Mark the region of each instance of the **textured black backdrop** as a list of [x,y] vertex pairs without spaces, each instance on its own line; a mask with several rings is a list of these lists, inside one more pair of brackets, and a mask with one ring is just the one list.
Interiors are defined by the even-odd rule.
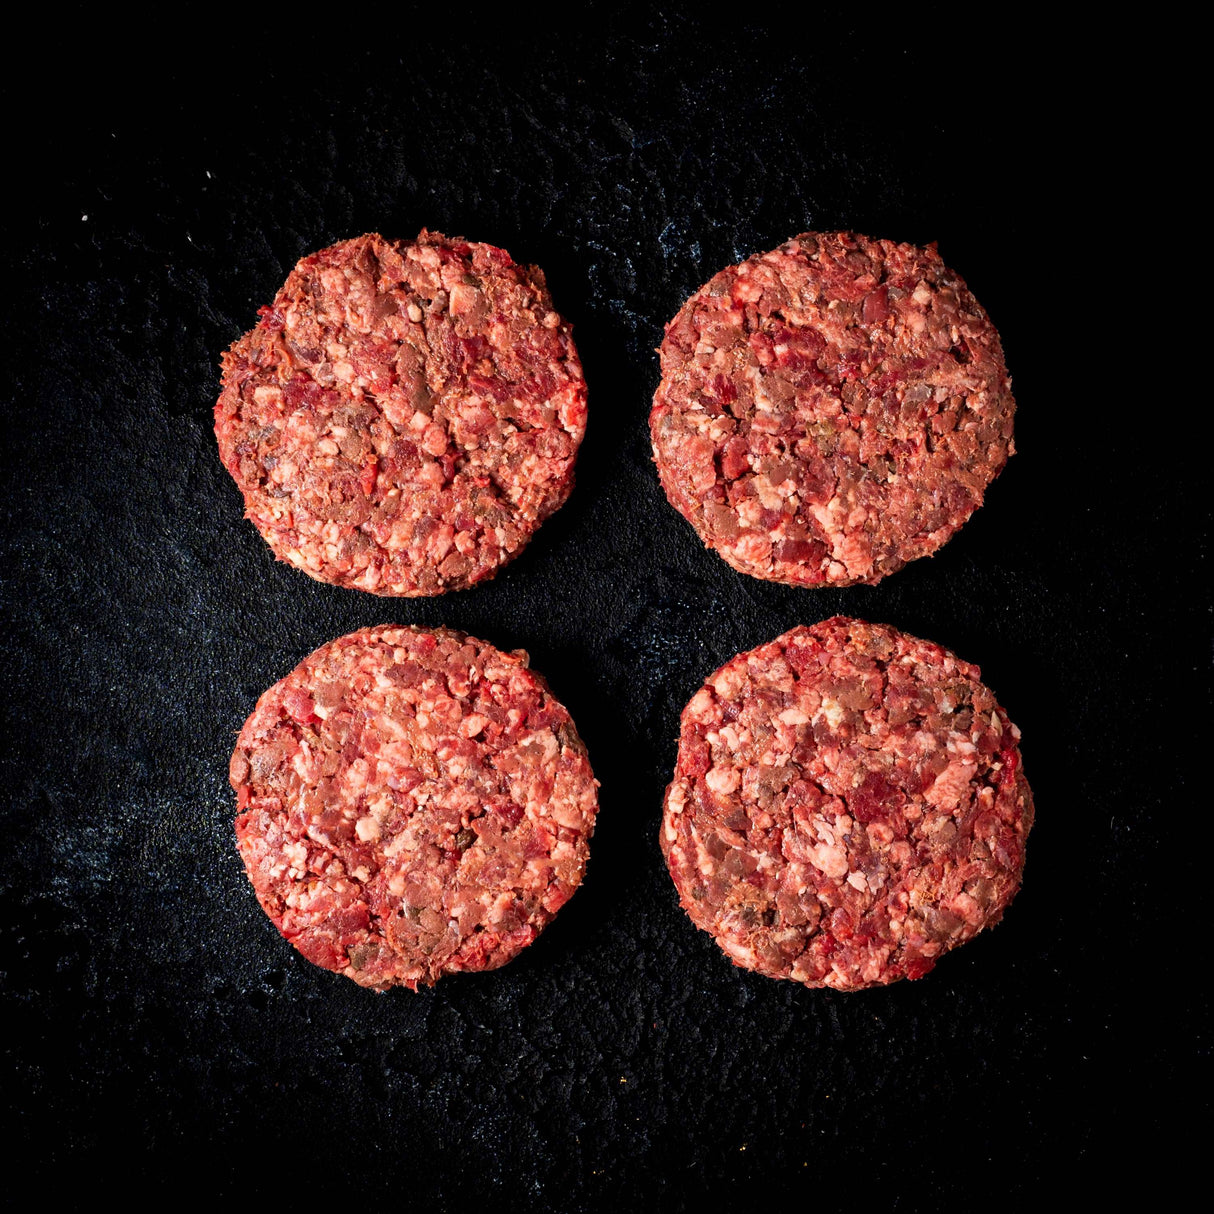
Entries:
[[[780,27],[591,5],[578,29],[450,31],[408,9],[309,38],[200,23],[157,50],[97,23],[69,49],[51,31],[5,88],[12,132],[3,444],[7,807],[0,911],[7,1145],[70,1199],[121,1185],[229,1196],[252,1187],[303,1198],[325,1187],[435,1210],[709,1208],[749,1201],[759,1184],[832,1207],[857,1187],[874,1208],[1033,1196],[1055,1169],[1084,1185],[1156,1169],[1150,1147],[1194,1062],[1198,1003],[1180,947],[1204,928],[1179,913],[1207,807],[1179,757],[1197,749],[1206,591],[1197,559],[1199,451],[1156,443],[1150,421],[1176,402],[1150,398],[1141,425],[1121,424],[1115,402],[1143,370],[1127,339],[1150,311],[1104,307],[1119,288],[1093,280],[1076,197],[1094,162],[1100,100],[1061,87],[1072,67],[1037,32],[881,31],[811,9]],[[1017,724],[1038,806],[1024,889],[1003,923],[916,982],[852,996],[810,991],[735,970],[680,911],[656,845],[661,793],[674,762],[678,711],[708,671],[740,649],[839,611],[889,622],[975,660]],[[407,238],[424,226],[500,244],[545,268],[558,308],[574,321],[590,389],[590,423],[572,499],[506,572],[476,590],[429,601],[386,600],[321,585],[272,561],[218,460],[210,424],[219,357],[304,253],[369,229]],[[530,654],[577,720],[603,788],[587,883],[538,943],[503,971],[380,996],[310,966],[280,939],[255,902],[233,846],[226,759],[256,696],[318,644],[382,621],[444,623]],[[646,420],[662,323],[717,268],[809,228],[845,228],[940,246],[1002,329],[1019,405],[1016,455],[978,514],[943,551],[874,587],[809,593],[732,573],[666,504],[649,460]],[[1124,237],[1113,256],[1140,276],[1143,242]],[[1116,317],[1096,347],[1082,326],[1093,310]]]

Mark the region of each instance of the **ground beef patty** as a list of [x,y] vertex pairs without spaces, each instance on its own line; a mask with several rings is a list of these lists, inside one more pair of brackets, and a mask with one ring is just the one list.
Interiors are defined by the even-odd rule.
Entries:
[[1013,400],[998,334],[961,279],[943,265],[933,245],[925,249],[843,233],[807,233],[719,273],[687,302],[668,326],[660,351],[662,375],[650,419],[655,460],[669,501],[689,520],[705,543],[739,571],[770,580],[802,586],[872,583],[944,544],[982,502],[985,490],[1012,453]]
[[676,774],[667,791],[660,844],[685,910],[738,965],[812,986],[851,990],[923,976],[943,953],[997,921],[1019,886],[1034,805],[1019,762],[1019,732],[980,680],[980,670],[939,647],[884,626],[838,617],[810,627],[797,627],[772,642],[737,656],[711,675],[683,711]]
[[541,522],[564,502],[572,488],[574,460],[586,426],[586,390],[570,327],[554,310],[540,269],[516,265],[504,250],[423,231],[415,243],[393,242],[373,233],[335,245],[301,260],[257,325],[223,356],[223,388],[214,413],[221,458],[244,495],[247,513],[278,557],[320,580],[385,595],[431,595],[474,585],[518,554]]
[[229,773],[238,798],[236,841],[259,901],[280,932],[311,961],[371,988],[432,984],[443,972],[488,970],[506,963],[536,937],[581,882],[597,808],[596,783],[573,721],[520,651],[506,653],[456,631],[386,626],[357,631],[320,648],[262,696],[239,736]]

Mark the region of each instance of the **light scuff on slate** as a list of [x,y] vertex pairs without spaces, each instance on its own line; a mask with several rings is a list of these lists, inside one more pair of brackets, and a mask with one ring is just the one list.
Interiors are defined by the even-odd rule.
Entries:
[[582,882],[597,810],[597,783],[573,721],[520,650],[508,653],[454,630],[385,626],[357,631],[320,648],[263,695],[241,732],[229,768],[237,798],[236,832],[239,851],[262,907],[281,933],[310,961],[373,988],[430,985],[447,972],[491,970],[507,962],[536,937]]
[[221,459],[243,493],[247,514],[278,557],[321,581],[391,596],[435,595],[477,584],[519,554],[540,524],[567,500],[587,417],[585,382],[569,325],[554,311],[542,270],[516,264],[503,249],[423,231],[415,242],[395,242],[371,233],[302,258],[255,327],[223,355],[223,388],[214,413]]
[[1019,731],[980,680],[980,671],[937,645],[905,635],[891,627],[836,617],[810,627],[799,627],[728,662],[708,678],[682,713],[676,772],[666,794],[660,844],[683,906],[697,927],[711,933],[734,964],[815,987],[853,990],[924,976],[944,953],[998,921],[1019,887],[1034,804],[1020,761]]
[[966,522],[1011,454],[1014,404],[998,333],[961,278],[945,266],[933,245],[923,248],[845,233],[806,233],[720,272],[690,298],[668,325],[660,350],[662,376],[649,417],[654,456],[666,495],[706,544],[737,570],[764,579],[799,586],[874,584],[915,558],[932,554]]

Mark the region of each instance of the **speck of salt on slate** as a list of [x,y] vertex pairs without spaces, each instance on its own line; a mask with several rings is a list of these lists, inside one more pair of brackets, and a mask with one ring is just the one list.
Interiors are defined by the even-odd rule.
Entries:
[[[1103,423],[1128,376],[1091,373],[1065,341],[1084,292],[1043,313],[1057,223],[1071,220],[1052,150],[1084,155],[1084,118],[1052,92],[1069,71],[1053,40],[1007,30],[993,45],[957,21],[880,27],[816,10],[782,21],[590,3],[544,30],[409,7],[306,34],[249,21],[135,39],[110,14],[74,12],[0,83],[8,114],[13,238],[4,251],[8,354],[3,367],[3,658],[12,688],[0,761],[6,797],[0,904],[5,1119],[13,1155],[74,1207],[99,1190],[226,1197],[344,1194],[439,1210],[708,1210],[772,1194],[855,1194],[888,1209],[1036,1195],[1058,1169],[1077,1185],[1142,1173],[1154,1135],[1185,1141],[1168,1117],[1192,1069],[1199,998],[1160,924],[1201,854],[1185,824],[1203,785],[1174,757],[1196,747],[1202,674],[1200,505],[1185,451],[1143,460],[1144,433]],[[947,958],[925,980],[854,995],[810,991],[735,969],[681,911],[656,845],[662,792],[673,767],[679,710],[708,672],[740,650],[839,611],[890,623],[974,660],[1018,726],[1038,808],[1023,890],[1001,925]],[[385,600],[316,583],[272,560],[217,458],[211,426],[220,357],[304,253],[367,230],[408,238],[424,226],[498,244],[544,269],[558,309],[573,321],[590,391],[590,420],[572,499],[492,583],[436,600]],[[234,847],[226,759],[255,698],[316,646],[357,627],[391,621],[456,626],[504,647],[524,647],[576,719],[603,787],[587,882],[536,944],[502,971],[377,996],[309,965],[280,938],[255,902]],[[647,420],[663,326],[687,295],[723,266],[805,230],[843,228],[915,242],[937,241],[1001,330],[1018,401],[1017,454],[969,523],[942,551],[873,587],[809,593],[741,577],[706,550],[664,499],[651,464]]]

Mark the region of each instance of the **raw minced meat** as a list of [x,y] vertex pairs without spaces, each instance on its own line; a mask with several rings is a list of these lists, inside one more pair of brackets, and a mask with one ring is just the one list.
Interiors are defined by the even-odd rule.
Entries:
[[737,965],[811,986],[853,990],[923,976],[945,952],[997,921],[1019,887],[1034,803],[1020,763],[1019,732],[980,680],[980,670],[938,646],[885,626],[839,617],[794,630],[731,660],[709,677],[683,711],[675,776],[666,793],[660,844],[684,908]]
[[281,933],[309,960],[369,988],[431,984],[444,972],[489,970],[506,963],[535,938],[582,881],[597,809],[596,781],[573,721],[520,651],[504,652],[460,632],[388,625],[354,632],[320,648],[263,695],[241,732],[229,768],[237,798],[236,834],[240,853],[261,905]]
[[662,375],[650,417],[654,455],[665,492],[707,545],[739,571],[769,580],[803,586],[874,583],[912,559],[933,553],[966,522],[1013,451],[1013,398],[998,334],[962,280],[945,266],[935,250],[845,233],[809,233],[722,271],[691,297],[668,326],[660,351]]
[[300,260],[258,325],[227,350],[214,423],[222,459],[245,497],[246,512],[278,557],[320,580],[385,595],[434,595],[483,581],[520,552],[539,525],[565,501],[572,487],[574,462],[586,425],[586,387],[569,325],[555,312],[540,269],[517,265],[503,249],[423,231],[415,242],[393,242],[373,233],[337,244]]

